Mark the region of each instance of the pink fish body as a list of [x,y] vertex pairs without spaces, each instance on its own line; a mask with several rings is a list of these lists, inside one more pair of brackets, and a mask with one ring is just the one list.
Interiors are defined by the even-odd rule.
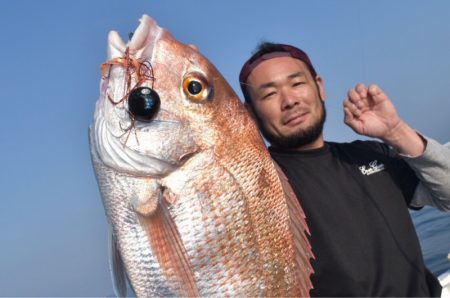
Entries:
[[180,43],[148,16],[144,15],[131,40],[125,45],[116,32],[109,33],[108,60],[102,67],[101,91],[90,132],[91,155],[108,220],[112,228],[114,255],[113,270],[119,294],[124,295],[125,275],[138,296],[308,296],[311,287],[310,276],[312,270],[309,261],[312,255],[306,235],[307,229],[303,212],[287,181],[274,164],[254,123],[236,94],[212,64],[194,48]]

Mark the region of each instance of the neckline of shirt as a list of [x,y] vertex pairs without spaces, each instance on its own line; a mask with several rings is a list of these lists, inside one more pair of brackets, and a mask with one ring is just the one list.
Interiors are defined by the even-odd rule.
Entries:
[[330,152],[330,146],[328,142],[325,142],[323,146],[319,148],[304,150],[287,149],[283,148],[276,148],[271,146],[268,148],[270,153],[273,153],[279,155],[283,155],[310,156],[318,156],[323,155],[329,152]]

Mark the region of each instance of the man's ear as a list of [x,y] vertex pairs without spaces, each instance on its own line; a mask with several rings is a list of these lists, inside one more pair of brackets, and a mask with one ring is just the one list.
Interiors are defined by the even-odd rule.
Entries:
[[317,75],[315,79],[316,84],[318,88],[318,91],[321,97],[322,101],[325,101],[326,97],[326,94],[322,77],[318,75]]

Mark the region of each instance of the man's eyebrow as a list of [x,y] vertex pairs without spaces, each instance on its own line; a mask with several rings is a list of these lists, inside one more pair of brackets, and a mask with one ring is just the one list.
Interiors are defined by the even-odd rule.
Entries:
[[288,76],[287,78],[290,79],[294,78],[299,77],[305,76],[305,73],[303,71],[299,71],[299,72],[294,73]]
[[265,83],[259,86],[258,89],[258,90],[262,90],[268,88],[277,86],[276,85],[276,83],[274,82],[268,82],[266,83]]
[[[301,77],[305,76],[305,73],[303,71],[299,71],[291,74],[287,76],[287,79],[290,80],[294,78]],[[258,90],[261,90],[266,88],[275,87],[276,85],[276,83],[274,82],[268,82],[263,84],[258,87]]]

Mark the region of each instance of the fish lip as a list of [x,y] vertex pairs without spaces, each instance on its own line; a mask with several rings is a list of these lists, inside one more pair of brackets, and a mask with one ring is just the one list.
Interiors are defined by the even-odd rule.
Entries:
[[[164,110],[161,110],[157,117],[148,122],[136,122],[134,128],[137,133],[137,144],[131,145],[126,144],[130,141],[131,136],[122,135],[119,139],[119,142],[131,152],[135,154],[148,157],[157,162],[174,168],[182,166],[185,162],[198,152],[199,148],[191,134],[186,132],[187,128],[185,122],[181,119]],[[177,146],[179,149],[163,151],[167,154],[159,154],[159,151],[147,150],[145,146],[139,146],[139,135],[143,133],[148,135],[152,133],[152,131],[171,131],[173,134],[178,136],[178,141],[182,140],[182,146]],[[154,140],[158,140],[157,136]]]
[[[96,152],[96,154],[103,164],[108,167],[119,173],[130,175],[136,177],[142,177],[161,178],[166,176],[178,169],[178,168],[183,165],[178,162],[174,162],[163,159],[153,156],[146,156],[146,164],[151,166],[144,166],[137,164],[130,164],[126,167],[122,166],[116,162],[111,162],[111,160],[103,158],[100,153]],[[136,154],[140,154],[140,152],[127,148],[129,152],[130,151]]]
[[184,165],[187,161],[196,155],[199,151],[198,150],[194,150],[196,151],[186,153],[180,156],[178,163],[179,167],[180,166]]
[[118,172],[138,177],[163,177],[168,175],[180,167],[192,157],[195,153],[199,151],[199,147],[193,142],[178,153],[174,152],[165,156],[156,154],[158,152],[152,152],[139,150],[139,147],[131,147],[124,144],[120,137],[111,134],[107,126],[106,121],[103,117],[97,117],[92,125],[90,129],[90,134],[91,152],[106,166]]
[[154,160],[161,163],[169,166],[175,169],[182,166],[184,164],[197,153],[198,153],[198,149],[192,152],[188,152],[181,155],[178,158],[174,159],[167,159],[158,157],[152,154],[144,153],[141,151],[130,148],[127,149],[137,154],[141,155],[145,154],[145,156],[149,157]]
[[[143,152],[132,148],[126,147],[126,151],[128,151],[128,156],[136,155],[142,157],[140,158],[145,158],[145,163],[143,159],[142,162],[146,164],[151,168],[158,169],[155,171],[151,171],[147,168],[144,170],[139,170],[138,168],[134,168],[133,170],[122,168],[123,172],[136,176],[158,178],[162,178],[166,176],[175,171],[181,167],[199,152],[199,149],[197,148],[193,151],[184,153],[172,159],[165,158],[159,157],[153,154],[149,154],[148,152]],[[119,168],[114,167],[116,171]],[[150,167],[151,164],[154,167]],[[136,161],[138,159],[133,159]]]

